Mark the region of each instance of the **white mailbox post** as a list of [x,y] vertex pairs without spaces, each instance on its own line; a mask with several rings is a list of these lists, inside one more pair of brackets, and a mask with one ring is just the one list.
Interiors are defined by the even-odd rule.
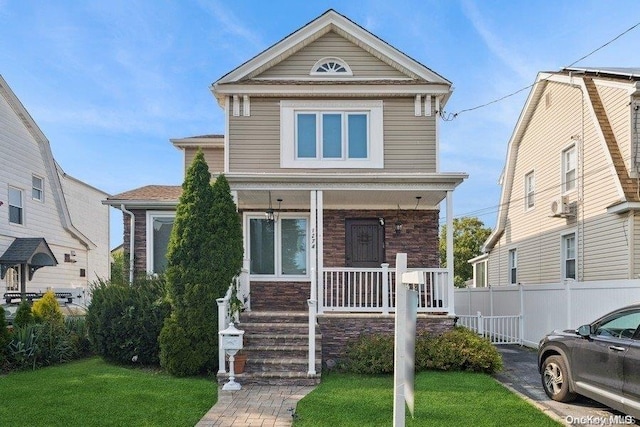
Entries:
[[243,348],[243,339],[244,331],[237,329],[232,322],[230,323],[228,328],[219,332],[222,338],[222,346],[229,358],[229,380],[222,388],[222,390],[226,390],[233,391],[241,389],[241,385],[235,381],[234,362],[235,356],[238,351]]

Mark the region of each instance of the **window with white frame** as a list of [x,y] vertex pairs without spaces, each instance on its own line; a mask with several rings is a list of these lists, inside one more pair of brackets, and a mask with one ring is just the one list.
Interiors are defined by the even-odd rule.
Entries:
[[517,284],[517,253],[516,249],[511,249],[513,250],[509,250],[509,283],[512,284]]
[[383,101],[300,101],[286,100],[281,102],[281,167],[286,168],[383,168]]
[[8,193],[9,211],[9,222],[13,224],[24,224],[24,212],[23,195],[23,191],[19,189],[13,187],[9,187]]
[[310,74],[312,76],[330,77],[351,76],[353,73],[348,64],[339,58],[331,57],[323,58],[316,62],[312,68]]
[[166,270],[167,264],[167,253],[169,241],[175,218],[175,212],[159,212],[149,211],[147,215],[147,271],[150,273],[160,273]]
[[575,189],[576,185],[576,171],[577,157],[575,144],[562,152],[562,166],[563,192],[568,192]]
[[532,209],[535,205],[535,180],[534,173],[533,171],[525,175],[525,209]]
[[281,214],[278,218],[272,221],[265,219],[263,215],[247,217],[248,229],[247,246],[250,262],[250,271],[251,275],[268,276],[275,278],[298,276],[308,277],[308,255],[309,251],[308,232],[308,217]]
[[35,200],[39,201],[43,201],[44,199],[44,179],[33,174],[32,179],[32,198]]
[[576,279],[576,240],[575,233],[573,233],[562,236],[563,268],[563,278],[568,279],[566,278]]
[[478,262],[474,265],[475,271],[474,277],[475,279],[475,287],[487,287],[487,261],[485,260]]

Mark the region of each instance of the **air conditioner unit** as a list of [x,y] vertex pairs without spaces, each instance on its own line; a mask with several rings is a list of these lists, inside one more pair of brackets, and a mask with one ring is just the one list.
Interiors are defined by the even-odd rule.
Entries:
[[550,206],[550,210],[551,216],[556,217],[561,217],[569,214],[569,210],[568,201],[566,196],[559,196],[552,199]]

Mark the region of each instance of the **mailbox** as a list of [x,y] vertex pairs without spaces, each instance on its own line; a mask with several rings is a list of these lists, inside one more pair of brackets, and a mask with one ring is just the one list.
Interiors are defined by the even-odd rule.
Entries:
[[221,345],[225,352],[229,357],[229,381],[223,385],[222,389],[232,391],[239,390],[241,389],[241,385],[235,381],[234,362],[234,357],[239,350],[243,348],[243,339],[244,331],[237,329],[232,322],[227,329],[219,332],[221,339]]
[[230,323],[228,328],[218,333],[222,336],[222,342],[223,348],[229,355],[230,351],[235,350],[234,355],[239,350],[243,348],[243,339],[244,331],[239,330],[235,327],[233,323]]

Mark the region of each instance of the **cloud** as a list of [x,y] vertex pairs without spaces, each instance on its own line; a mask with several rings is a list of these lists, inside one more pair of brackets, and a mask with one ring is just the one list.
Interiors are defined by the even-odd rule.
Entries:
[[535,68],[520,58],[518,52],[510,50],[500,38],[490,29],[488,24],[482,15],[476,4],[468,0],[464,0],[462,4],[463,13],[469,20],[484,42],[488,49],[513,71],[517,74],[524,80],[531,80],[531,70]]
[[[220,23],[223,30],[227,33],[242,39],[257,49],[263,48],[264,44],[260,35],[247,26],[243,25],[243,21],[234,14],[229,8],[225,7],[218,2],[213,1],[200,1],[199,5],[216,19]],[[235,44],[230,45],[234,46]]]

